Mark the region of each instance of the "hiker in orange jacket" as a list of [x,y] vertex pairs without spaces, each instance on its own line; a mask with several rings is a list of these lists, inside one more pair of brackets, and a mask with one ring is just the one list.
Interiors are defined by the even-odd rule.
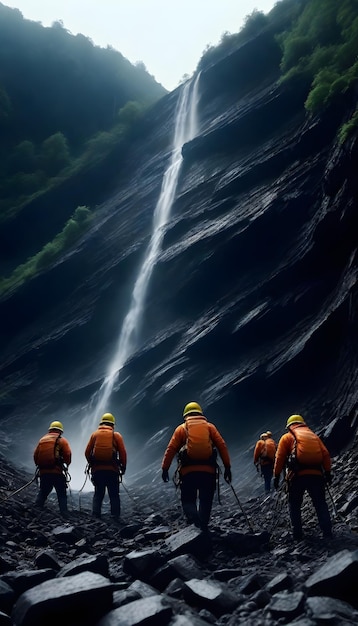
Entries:
[[298,540],[302,539],[302,531],[301,508],[305,491],[309,494],[315,509],[320,527],[325,538],[332,538],[332,526],[329,511],[325,497],[325,480],[329,485],[332,479],[331,472],[331,460],[329,452],[319,437],[308,428],[302,416],[298,415],[293,415],[288,418],[286,426],[289,432],[282,436],[279,442],[274,467],[274,487],[278,490],[280,475],[283,469],[287,468],[286,478],[288,485],[288,499],[291,522],[293,530],[293,538]]
[[127,453],[122,435],[118,432],[114,432],[115,418],[111,413],[105,413],[102,417],[98,429],[91,436],[86,447],[85,455],[91,470],[92,479],[95,489],[92,506],[92,515],[97,518],[101,518],[101,509],[106,489],[107,489],[110,502],[111,516],[114,521],[119,521],[120,511],[119,480],[126,470],[127,460]]
[[181,499],[183,511],[189,523],[193,523],[204,531],[208,528],[216,482],[216,455],[214,451],[214,446],[218,450],[225,468],[224,477],[227,482],[232,481],[230,456],[225,442],[217,428],[204,417],[203,412],[199,404],[195,402],[190,402],[185,407],[183,413],[184,423],[179,425],[175,430],[169,442],[162,461],[162,478],[165,483],[169,481],[169,468],[175,455],[180,454],[179,468]]
[[40,479],[40,488],[35,503],[36,507],[43,508],[47,498],[54,487],[57,496],[60,512],[63,517],[67,517],[68,513],[66,490],[67,488],[66,471],[71,462],[71,449],[67,440],[62,436],[63,430],[62,422],[54,421],[49,426],[48,433],[40,439],[34,451],[33,457],[36,466],[38,467]]
[[272,481],[274,463],[276,451],[276,444],[273,440],[271,430],[261,434],[260,437],[255,446],[254,453],[254,463],[258,471],[261,470],[261,474],[264,479],[264,487],[265,493],[270,493],[271,489],[271,479]]

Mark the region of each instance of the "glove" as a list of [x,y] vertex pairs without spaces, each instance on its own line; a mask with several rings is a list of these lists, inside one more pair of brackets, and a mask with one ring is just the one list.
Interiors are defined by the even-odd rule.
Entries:
[[162,478],[163,482],[169,482],[169,475],[168,470],[163,469],[162,472]]
[[255,463],[255,466],[258,473],[259,471],[259,464],[257,463]]
[[324,474],[325,481],[330,485],[332,482],[332,475],[330,471],[325,471]]
[[121,475],[124,475],[126,470],[126,467],[124,465],[120,465],[120,471]]
[[231,483],[232,479],[232,475],[230,466],[226,467],[225,466],[224,477],[225,481],[229,483]]
[[280,476],[275,476],[274,479],[273,483],[275,490],[278,490],[279,484]]

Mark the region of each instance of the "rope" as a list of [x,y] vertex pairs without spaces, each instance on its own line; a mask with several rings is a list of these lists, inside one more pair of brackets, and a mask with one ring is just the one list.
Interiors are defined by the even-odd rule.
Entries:
[[341,521],[346,524],[351,533],[353,531],[349,523],[344,517],[337,509],[332,493],[327,481],[325,481],[325,487],[330,498],[332,505],[335,517],[339,519]]
[[85,480],[83,484],[78,493],[79,495],[79,512],[82,512],[81,501],[81,494],[85,486],[90,473],[90,467],[88,463],[87,464],[84,471],[85,475]]
[[27,483],[18,489],[13,492],[9,494],[4,498],[0,500],[0,502],[4,502],[15,495],[23,490],[32,484],[38,477],[38,470],[36,470],[34,477]]
[[237,495],[231,482],[227,483],[229,484],[235,497],[238,504],[245,518],[249,528],[253,534],[255,531],[251,522],[242,505]]

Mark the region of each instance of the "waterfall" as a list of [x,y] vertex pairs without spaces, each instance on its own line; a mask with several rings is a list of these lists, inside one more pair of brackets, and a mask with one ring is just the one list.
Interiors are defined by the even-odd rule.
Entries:
[[[197,108],[199,96],[199,73],[194,81],[187,81],[183,86],[180,92],[175,113],[175,125],[172,151],[168,166],[164,174],[160,194],[154,212],[151,237],[142,263],[139,268],[138,275],[134,285],[129,308],[122,325],[114,355],[108,367],[106,375],[100,388],[92,397],[90,403],[90,409],[82,420],[81,431],[86,440],[79,454],[83,456],[83,451],[89,435],[89,429],[97,427],[100,418],[103,413],[111,411],[109,400],[120,373],[126,362],[136,348],[136,333],[141,324],[145,301],[150,279],[155,265],[158,259],[170,213],[175,197],[182,160],[182,148],[183,144],[194,138],[198,131]],[[88,413],[90,413],[90,426]]]
[[135,341],[136,332],[141,323],[142,315],[150,278],[161,250],[162,243],[176,191],[182,160],[181,152],[183,144],[194,138],[197,132],[197,110],[199,74],[193,84],[190,80],[184,84],[179,97],[176,112],[174,136],[172,152],[169,164],[164,174],[161,190],[154,213],[151,238],[134,285],[129,309],[124,319],[114,356],[108,367],[107,374],[99,390],[94,412],[96,421],[102,413],[110,410],[108,403],[114,386],[123,367],[136,348]]

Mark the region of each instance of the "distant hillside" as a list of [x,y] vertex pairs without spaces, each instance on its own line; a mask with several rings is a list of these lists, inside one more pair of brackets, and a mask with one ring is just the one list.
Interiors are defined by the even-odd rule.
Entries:
[[116,130],[114,142],[133,119],[133,111],[138,112],[168,93],[146,70],[144,64],[133,65],[119,52],[109,47],[105,49],[94,45],[91,40],[80,34],[75,36],[69,33],[59,21],[48,27],[43,27],[40,23],[24,19],[19,9],[11,9],[0,3],[0,214],[1,221],[25,202],[27,198],[48,186],[51,180],[66,168],[71,170],[84,154],[97,152],[97,142],[101,145],[110,143],[108,136],[102,134]]

